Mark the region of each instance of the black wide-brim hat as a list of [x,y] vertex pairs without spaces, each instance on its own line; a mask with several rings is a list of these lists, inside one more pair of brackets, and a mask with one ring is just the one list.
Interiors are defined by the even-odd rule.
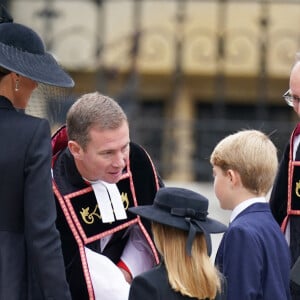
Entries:
[[207,217],[208,213],[208,199],[202,195],[189,189],[174,187],[163,187],[157,191],[154,201],[152,205],[148,205],[133,207],[129,208],[129,211],[140,216],[152,221],[180,229],[189,232],[189,239],[187,242],[187,248],[189,253],[196,232],[201,232],[205,234],[209,256],[211,253],[211,244],[210,233],[221,233],[227,230],[227,226],[216,220]]
[[17,23],[0,23],[0,66],[6,69],[38,82],[53,86],[69,88],[74,86],[74,82],[70,76],[65,72],[50,53],[46,52],[43,42],[39,36],[30,28]]

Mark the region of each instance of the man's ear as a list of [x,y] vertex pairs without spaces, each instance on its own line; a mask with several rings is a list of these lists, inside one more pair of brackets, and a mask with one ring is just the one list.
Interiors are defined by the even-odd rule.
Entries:
[[68,140],[68,147],[71,153],[74,157],[76,159],[80,159],[81,157],[81,155],[83,151],[80,145],[75,141],[70,140],[69,142]]

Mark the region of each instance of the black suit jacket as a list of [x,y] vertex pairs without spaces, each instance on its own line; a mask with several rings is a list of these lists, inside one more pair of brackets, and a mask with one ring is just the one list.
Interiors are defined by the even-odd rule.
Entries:
[[56,214],[51,182],[51,159],[50,130],[48,122],[42,119],[26,115],[16,111],[9,100],[0,95],[0,134],[1,138],[0,155],[0,275],[0,300],[29,299],[35,300],[46,299],[71,299],[69,289],[65,278],[60,239],[55,226]]

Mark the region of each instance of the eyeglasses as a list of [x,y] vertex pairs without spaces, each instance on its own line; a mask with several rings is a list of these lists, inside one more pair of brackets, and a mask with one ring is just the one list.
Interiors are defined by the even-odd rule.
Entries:
[[288,91],[284,93],[283,97],[286,102],[289,106],[294,107],[294,101],[296,101],[299,105],[300,101],[300,97],[292,95],[290,90],[288,90]]

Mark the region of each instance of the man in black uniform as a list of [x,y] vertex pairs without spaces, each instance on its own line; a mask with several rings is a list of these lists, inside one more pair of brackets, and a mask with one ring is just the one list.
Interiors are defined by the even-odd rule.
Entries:
[[148,224],[128,212],[128,207],[136,206],[140,204],[152,204],[155,194],[159,187],[163,185],[158,176],[149,156],[143,148],[134,143],[130,142],[128,121],[126,115],[117,102],[96,92],[84,95],[73,104],[67,115],[67,124],[56,133],[52,139],[53,149],[53,187],[57,202],[58,217],[57,226],[61,234],[62,244],[67,276],[73,298],[82,300],[89,299],[127,299],[130,282],[134,276],[154,266],[159,260],[150,232]]
[[[300,141],[300,123],[298,123],[292,133],[281,160],[279,169],[273,188],[270,199],[270,206],[274,217],[281,227],[285,235],[291,251],[292,263],[294,265],[300,255],[300,201],[300,149],[299,145]],[[300,65],[299,59],[294,65],[291,72],[289,85],[290,89],[283,96],[288,105],[292,107],[296,114],[300,117]],[[291,289],[292,299],[296,300],[300,299],[300,286],[291,281],[290,285]]]

